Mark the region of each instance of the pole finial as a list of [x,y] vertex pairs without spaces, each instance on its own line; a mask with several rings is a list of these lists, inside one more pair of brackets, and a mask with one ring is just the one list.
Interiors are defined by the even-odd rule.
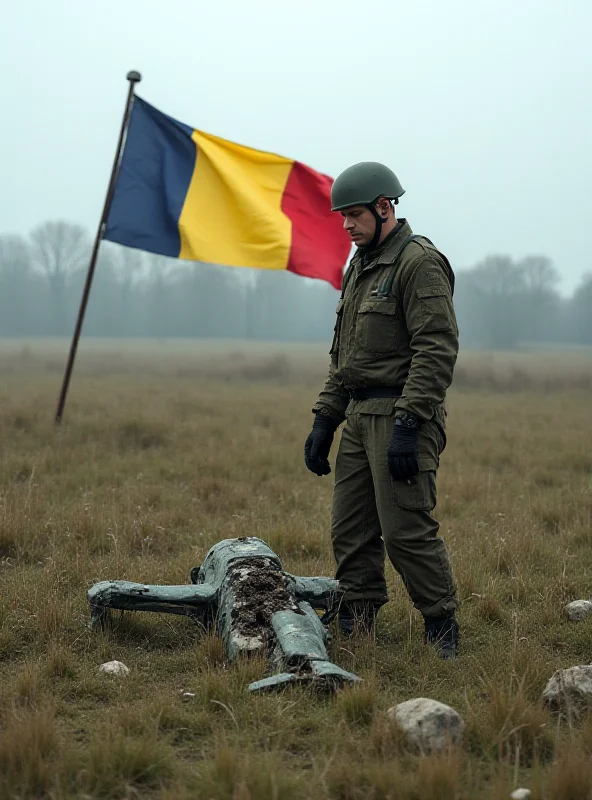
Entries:
[[142,79],[140,72],[133,70],[127,73],[127,80],[133,83],[139,83]]

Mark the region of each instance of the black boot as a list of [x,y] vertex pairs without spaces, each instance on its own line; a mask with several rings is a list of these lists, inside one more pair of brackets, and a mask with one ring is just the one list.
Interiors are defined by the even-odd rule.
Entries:
[[445,659],[453,659],[457,654],[459,642],[459,626],[453,613],[446,616],[440,617],[424,617],[425,633],[425,641],[430,644],[434,644],[440,658]]
[[374,632],[375,620],[380,606],[368,601],[353,601],[349,603],[342,603],[340,608],[338,617],[341,634],[344,638],[353,638],[356,634],[365,635],[370,635]]

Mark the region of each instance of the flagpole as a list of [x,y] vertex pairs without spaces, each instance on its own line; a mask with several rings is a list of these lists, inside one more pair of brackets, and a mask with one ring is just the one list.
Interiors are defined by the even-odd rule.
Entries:
[[136,71],[130,71],[126,76],[129,83],[129,89],[117,147],[102,213],[94,242],[78,315],[69,354],[58,403],[55,419],[56,425],[61,423],[71,377],[91,287],[96,265],[100,244],[104,231],[114,193],[117,176],[120,163],[125,134],[129,125],[134,97],[135,85],[141,81],[141,74]]

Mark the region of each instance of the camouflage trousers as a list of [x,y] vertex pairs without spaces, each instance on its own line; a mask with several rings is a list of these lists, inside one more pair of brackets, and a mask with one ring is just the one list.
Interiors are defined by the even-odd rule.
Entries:
[[384,572],[385,550],[394,567],[401,576],[414,606],[425,616],[441,616],[456,608],[456,592],[445,544],[438,535],[439,524],[431,514],[436,504],[436,471],[445,441],[442,429],[432,420],[420,428],[419,454],[420,472],[412,484],[393,481],[387,465],[387,450],[393,427],[393,416],[383,414],[354,413],[349,416],[343,430],[336,462],[331,531],[333,550],[337,565],[336,576],[345,588],[344,601],[369,600],[382,604],[388,601]]

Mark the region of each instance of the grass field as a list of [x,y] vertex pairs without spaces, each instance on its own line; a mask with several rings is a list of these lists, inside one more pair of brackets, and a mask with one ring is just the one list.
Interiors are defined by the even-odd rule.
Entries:
[[[305,471],[301,450],[311,422],[310,408],[324,376],[325,358],[319,348],[218,346],[186,343],[84,344],[62,428],[51,425],[64,361],[64,342],[39,345],[32,341],[2,346],[0,501],[0,798],[137,798],[225,800],[430,800],[506,798],[515,786],[531,787],[535,800],[584,800],[592,797],[592,715],[572,728],[553,719],[540,704],[540,693],[554,669],[592,662],[592,623],[569,624],[562,613],[565,602],[592,594],[592,429],[590,424],[592,361],[588,353],[463,357],[449,402],[449,442],[440,471],[438,514],[451,555],[461,598],[462,655],[454,662],[440,662],[422,642],[422,624],[391,567],[387,573],[392,601],[381,611],[375,641],[332,642],[332,660],[364,677],[362,686],[327,698],[302,689],[272,696],[248,696],[245,686],[266,673],[260,660],[229,667],[216,636],[201,635],[187,620],[155,615],[125,615],[108,636],[89,632],[85,590],[98,579],[121,578],[157,583],[182,583],[216,540],[242,535],[261,536],[279,553],[286,569],[298,574],[333,574],[328,532],[332,484]],[[385,711],[394,704],[421,695],[453,704],[467,723],[462,745],[438,756],[418,755],[389,722]],[[98,665],[113,658],[125,662],[132,674],[123,681],[98,674]],[[184,689],[196,694],[188,703],[180,697]]]

